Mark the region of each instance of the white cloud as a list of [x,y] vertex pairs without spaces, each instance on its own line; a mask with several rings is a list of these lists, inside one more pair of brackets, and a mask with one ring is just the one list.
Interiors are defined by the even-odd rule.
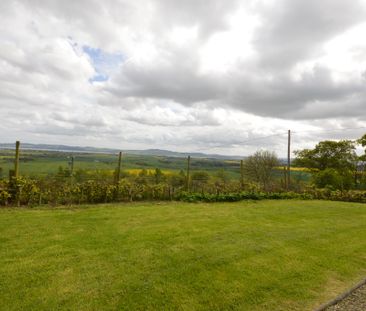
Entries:
[[66,143],[124,148],[157,148],[240,154],[248,154],[261,147],[266,146],[284,156],[284,137],[280,136],[244,143],[252,138],[285,133],[290,128],[299,132],[296,143],[299,148],[315,142],[321,138],[360,137],[363,129],[341,133],[315,134],[325,128],[356,127],[366,126],[365,78],[366,66],[366,43],[364,36],[366,29],[365,1],[345,2],[341,0],[318,1],[314,0],[249,1],[197,0],[181,1],[163,0],[111,1],[83,0],[71,2],[30,0],[26,1],[11,0],[0,2],[0,141],[25,140],[29,142]]

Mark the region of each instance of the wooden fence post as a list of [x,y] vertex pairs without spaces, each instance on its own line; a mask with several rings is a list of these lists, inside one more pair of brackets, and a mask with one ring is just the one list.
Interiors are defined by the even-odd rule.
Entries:
[[245,189],[244,188],[244,165],[243,160],[240,160],[240,180],[241,190]]
[[187,174],[186,179],[187,177],[186,184],[187,192],[191,191],[190,190],[190,164],[191,158],[192,157],[188,156],[187,161]]
[[118,166],[117,170],[117,174],[116,178],[118,184],[119,183],[121,174],[121,170],[122,156],[122,152],[119,152]]
[[288,148],[287,165],[287,182],[286,187],[288,191],[290,188],[290,181],[291,179],[290,174],[291,158],[290,160],[291,154],[290,148],[291,142],[291,132],[292,131],[288,130]]
[[14,168],[14,177],[17,178],[19,177],[19,156],[20,142],[18,141],[16,141],[15,159]]

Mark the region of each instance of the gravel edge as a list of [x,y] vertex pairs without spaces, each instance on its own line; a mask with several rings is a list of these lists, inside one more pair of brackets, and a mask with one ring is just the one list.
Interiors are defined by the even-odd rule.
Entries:
[[339,295],[335,298],[322,305],[314,310],[315,311],[324,311],[328,308],[334,305],[335,305],[349,296],[355,291],[364,285],[366,285],[366,278],[364,278],[364,279],[357,283],[357,284],[346,291]]

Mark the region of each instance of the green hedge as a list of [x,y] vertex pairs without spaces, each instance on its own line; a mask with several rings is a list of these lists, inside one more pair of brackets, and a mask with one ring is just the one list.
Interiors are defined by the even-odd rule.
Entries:
[[327,200],[340,201],[353,202],[366,203],[366,191],[351,190],[345,191],[331,191],[327,189],[312,189],[302,193],[290,192],[246,192],[222,194],[192,193],[183,192],[177,199],[179,200],[189,202],[234,202],[244,200],[259,200],[270,199],[274,200],[279,199],[298,199],[305,200],[312,199]]
[[242,192],[238,193],[218,194],[195,193],[191,193],[183,192],[177,199],[182,201],[191,202],[234,202],[244,200],[253,200],[276,199],[313,199],[313,195],[306,193],[284,192],[269,193],[263,192]]
[[128,201],[176,200],[190,202],[234,202],[243,200],[286,199],[299,199],[303,200],[310,199],[329,200],[366,203],[366,190],[352,190],[344,191],[325,189],[310,188],[303,192],[263,192],[255,190],[240,192],[233,191],[223,192],[217,194],[206,192],[184,192],[183,187],[173,187],[167,183],[151,184],[139,184],[123,180],[117,184],[103,180],[88,181],[76,183],[54,180],[36,180],[21,178],[10,181],[0,181],[0,205],[16,205],[33,206],[41,204],[59,205],[68,204],[100,203]]

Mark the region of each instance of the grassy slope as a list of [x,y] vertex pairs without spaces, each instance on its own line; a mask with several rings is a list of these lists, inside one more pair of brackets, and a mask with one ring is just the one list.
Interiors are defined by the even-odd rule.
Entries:
[[254,203],[245,202],[226,204],[141,203],[103,206],[73,209],[43,210],[0,210],[0,310],[53,310],[57,308],[71,310],[95,310],[108,309],[131,310],[308,310],[346,288],[366,274],[366,205],[336,202],[300,201],[265,201]]

